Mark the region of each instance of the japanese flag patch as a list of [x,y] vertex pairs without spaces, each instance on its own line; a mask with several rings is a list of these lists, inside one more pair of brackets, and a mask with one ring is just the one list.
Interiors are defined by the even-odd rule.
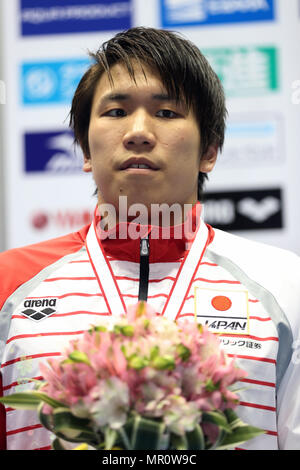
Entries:
[[226,333],[241,335],[250,335],[248,300],[248,291],[244,290],[224,290],[195,287],[195,315],[197,322],[208,326],[210,331],[223,334]]

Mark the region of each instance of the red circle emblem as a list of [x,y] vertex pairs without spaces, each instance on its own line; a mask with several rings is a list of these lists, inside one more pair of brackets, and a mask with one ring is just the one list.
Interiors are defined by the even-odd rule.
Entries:
[[232,305],[232,303],[230,299],[228,297],[224,296],[215,296],[211,301],[212,306],[217,310],[221,311],[225,311],[229,309]]

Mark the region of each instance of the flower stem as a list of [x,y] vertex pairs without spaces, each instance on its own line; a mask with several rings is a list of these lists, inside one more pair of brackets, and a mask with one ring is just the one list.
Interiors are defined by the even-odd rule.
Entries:
[[124,429],[124,428],[121,427],[118,431],[122,438],[124,444],[126,448],[126,450],[133,450],[130,443],[127,435]]

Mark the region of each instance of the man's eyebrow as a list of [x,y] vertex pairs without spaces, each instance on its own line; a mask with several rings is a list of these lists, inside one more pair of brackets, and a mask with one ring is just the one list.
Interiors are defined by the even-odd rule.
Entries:
[[165,93],[160,93],[162,94],[153,94],[152,97],[154,100],[163,101],[175,101],[175,99],[171,96],[170,95]]
[[104,95],[101,100],[101,103],[104,103],[112,101],[122,101],[126,100],[130,98],[130,96],[129,94],[121,93],[111,93]]
[[[129,100],[132,96],[128,93],[108,93],[108,94],[102,97],[101,102],[103,104],[113,101],[122,101]],[[164,93],[156,93],[151,95],[151,99],[158,101],[174,101],[176,100],[169,95],[170,94]]]

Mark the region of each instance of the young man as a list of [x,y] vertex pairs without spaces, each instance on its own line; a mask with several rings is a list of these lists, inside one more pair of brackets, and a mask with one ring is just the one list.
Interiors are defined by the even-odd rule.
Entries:
[[[223,143],[226,111],[222,86],[206,60],[194,45],[170,32],[146,28],[134,28],[111,38],[93,57],[95,62],[82,78],[73,99],[70,123],[84,153],[84,171],[91,172],[96,183],[98,202],[93,223],[77,232],[57,239],[0,254],[0,316],[2,393],[7,394],[33,387],[27,379],[40,378],[39,362],[58,356],[68,342],[105,317],[112,321],[126,312],[126,307],[140,299],[147,300],[159,313],[175,320],[196,318],[218,334],[229,357],[236,355],[239,365],[249,373],[242,386],[239,414],[244,421],[264,429],[266,433],[240,447],[244,449],[300,449],[300,412],[297,400],[300,374],[296,350],[300,317],[300,262],[297,256],[287,251],[248,241],[212,228],[204,223],[200,216],[202,187],[207,173],[212,170]],[[42,428],[34,412],[6,409],[6,423],[2,426],[7,449],[49,449],[51,443],[49,433]]]

